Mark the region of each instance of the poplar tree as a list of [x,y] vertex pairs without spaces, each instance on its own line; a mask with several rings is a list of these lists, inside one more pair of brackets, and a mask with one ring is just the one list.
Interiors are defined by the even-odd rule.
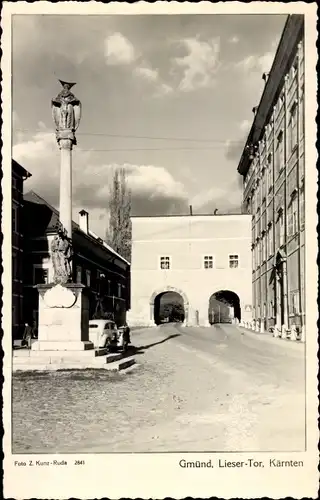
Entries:
[[109,200],[109,219],[107,235],[107,241],[112,248],[123,257],[130,262],[131,258],[131,222],[130,218],[131,208],[131,192],[128,186],[126,172],[124,168],[119,168],[115,170],[112,181]]

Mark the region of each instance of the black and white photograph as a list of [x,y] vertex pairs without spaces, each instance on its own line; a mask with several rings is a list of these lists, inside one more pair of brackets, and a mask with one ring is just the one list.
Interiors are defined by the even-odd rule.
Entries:
[[[44,7],[41,3],[8,2],[3,42],[5,49],[3,104],[3,192],[6,218],[3,222],[4,300],[4,341],[8,426],[5,432],[7,469],[12,477],[21,477],[20,485],[7,481],[7,495],[15,497],[15,491],[40,497],[63,498],[63,477],[78,484],[65,490],[65,498],[99,496],[95,489],[78,490],[85,478],[95,483],[110,476],[114,497],[161,497],[177,495],[179,482],[182,496],[212,495],[211,482],[230,483],[219,490],[222,498],[237,481],[243,481],[241,492],[245,497],[272,496],[271,490],[255,490],[260,480],[279,496],[311,496],[317,493],[316,373],[317,369],[316,238],[316,4],[245,3],[210,4],[208,13],[187,3],[172,10],[162,2],[126,12],[118,5],[60,2]],[[158,455],[170,465],[170,472],[146,472]],[[40,473],[52,481],[51,489],[41,489]],[[159,488],[168,480],[177,482],[174,490]],[[183,483],[198,484],[199,490],[183,489]],[[94,470],[92,458],[99,460],[102,474]],[[143,484],[126,491],[140,477]],[[205,480],[208,489],[199,486]]]

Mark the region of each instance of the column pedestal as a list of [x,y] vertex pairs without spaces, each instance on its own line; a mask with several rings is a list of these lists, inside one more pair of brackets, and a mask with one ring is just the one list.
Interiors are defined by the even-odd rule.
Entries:
[[69,283],[65,285],[38,285],[39,297],[39,312],[38,341],[32,344],[32,351],[67,351],[75,354],[80,351],[94,350],[94,344],[89,341],[89,301],[86,288],[82,285],[78,284]]

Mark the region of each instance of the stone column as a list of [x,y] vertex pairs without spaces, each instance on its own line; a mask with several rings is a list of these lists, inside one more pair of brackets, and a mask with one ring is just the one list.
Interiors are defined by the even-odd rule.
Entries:
[[61,153],[60,162],[60,222],[65,229],[68,237],[72,239],[72,148],[73,144],[71,139],[60,139],[59,145]]

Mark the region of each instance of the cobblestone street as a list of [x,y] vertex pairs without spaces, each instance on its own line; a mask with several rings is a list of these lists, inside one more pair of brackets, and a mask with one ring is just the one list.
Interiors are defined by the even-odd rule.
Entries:
[[137,365],[126,373],[91,372],[24,373],[13,375],[13,453],[114,452],[191,451],[300,451],[305,447],[304,346],[279,340],[254,337],[231,325],[224,325],[207,328],[185,328],[173,325],[133,332],[132,341],[138,349],[136,357]]

